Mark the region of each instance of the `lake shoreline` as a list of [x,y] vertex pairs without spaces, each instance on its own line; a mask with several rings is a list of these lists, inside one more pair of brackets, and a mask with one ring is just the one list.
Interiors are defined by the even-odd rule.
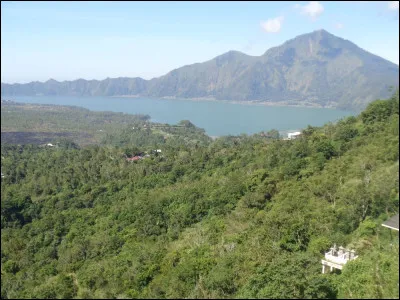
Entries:
[[107,96],[110,98],[145,98],[161,100],[173,100],[186,101],[203,102],[207,101],[212,102],[218,102],[222,103],[233,104],[263,106],[287,107],[292,107],[313,108],[334,109],[343,110],[332,106],[324,106],[317,104],[311,103],[297,104],[293,104],[285,102],[272,102],[253,100],[243,101],[245,100],[220,100],[213,98],[187,98],[165,97],[146,97],[135,95],[122,95],[118,96]]
[[264,103],[241,101],[232,101],[205,99],[184,99],[180,98],[172,99],[163,98],[121,97],[76,96],[72,97],[56,96],[15,96],[8,98],[17,102],[74,106],[95,111],[108,111],[129,114],[136,114],[149,115],[152,122],[172,124],[176,124],[183,120],[189,120],[198,127],[204,129],[207,135],[216,137],[229,135],[252,134],[273,129],[280,131],[296,131],[301,128],[305,128],[309,125],[314,126],[320,126],[328,122],[334,122],[346,116],[353,115],[353,113],[332,108],[324,108],[288,105],[284,103]]
[[[319,104],[307,102],[299,104],[288,103],[287,101],[274,102],[255,100],[247,100],[249,101],[241,100],[220,100],[213,98],[203,98],[199,97],[189,98],[179,98],[171,96],[159,97],[155,97],[135,95],[117,95],[113,96],[81,96],[84,97],[95,97],[118,98],[143,99],[144,98],[160,100],[175,100],[182,101],[205,102],[211,102],[231,104],[235,104],[253,106],[259,106],[282,107],[289,107],[308,108],[331,109],[339,110],[344,111],[352,111],[336,107],[331,105],[323,106]],[[18,97],[43,97],[38,95],[33,96],[15,96]],[[2,99],[2,101],[14,101],[12,100],[6,100]],[[69,96],[60,96],[63,97],[71,97]],[[78,96],[72,96],[75,97],[80,97]]]

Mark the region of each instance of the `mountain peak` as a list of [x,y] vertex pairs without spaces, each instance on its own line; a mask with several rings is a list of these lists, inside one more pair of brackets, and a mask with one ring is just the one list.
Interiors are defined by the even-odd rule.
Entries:
[[247,56],[246,54],[239,51],[233,50],[231,50],[227,52],[216,57],[217,58],[230,58],[230,59],[242,56]]
[[338,37],[323,29],[319,29],[319,30],[312,31],[312,32],[300,35],[286,42],[288,42],[294,40],[306,38],[310,38],[320,40],[318,39],[325,38],[333,38],[343,40],[342,38]]
[[53,80],[43,83],[31,85],[2,85],[2,95],[35,95],[39,93],[46,95],[71,95],[114,96],[130,94],[148,97],[211,98],[218,100],[265,101],[284,104],[289,103],[303,105],[338,107],[351,109],[365,107],[367,103],[377,98],[386,98],[391,95],[387,88],[391,85],[398,87],[399,73],[398,66],[360,48],[350,41],[334,35],[323,29],[319,29],[296,37],[276,47],[269,49],[263,56],[251,56],[238,51],[229,51],[206,62],[189,65],[176,69],[159,78],[128,80],[124,78],[83,81],[84,80],[59,83]]
[[324,29],[319,29],[314,31],[313,32],[313,33],[317,33],[330,34],[329,32]]
[[217,65],[220,65],[236,61],[245,59],[249,57],[248,55],[239,51],[233,50],[232,50],[218,56],[213,59],[214,60],[216,61]]
[[318,44],[323,40],[329,40],[346,41],[341,38],[334,35],[323,29],[319,29],[314,31],[307,33],[299,35],[289,40],[278,46],[268,49],[262,56],[266,56],[271,54],[277,51],[279,51],[286,47],[293,48],[305,47],[309,48],[311,42]]

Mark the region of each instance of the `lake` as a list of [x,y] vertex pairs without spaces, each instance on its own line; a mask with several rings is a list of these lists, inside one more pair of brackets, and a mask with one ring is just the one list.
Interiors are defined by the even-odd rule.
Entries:
[[171,124],[175,124],[182,120],[189,120],[198,127],[205,129],[208,135],[213,136],[249,134],[276,129],[282,132],[299,130],[309,125],[320,126],[328,122],[334,122],[346,116],[354,115],[354,112],[323,108],[290,107],[284,106],[270,106],[227,102],[166,99],[142,98],[112,97],[88,97],[40,96],[15,96],[3,98],[18,102],[48,104],[80,106],[95,111],[109,111],[133,114],[144,114],[151,115],[151,121]]

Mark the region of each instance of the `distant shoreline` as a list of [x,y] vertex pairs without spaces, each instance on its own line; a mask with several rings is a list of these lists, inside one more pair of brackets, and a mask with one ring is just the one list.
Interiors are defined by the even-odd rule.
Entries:
[[[202,97],[186,98],[180,98],[169,96],[160,97],[156,97],[136,95],[116,95],[114,96],[71,96],[74,97],[90,97],[97,98],[95,97],[118,98],[146,98],[156,100],[175,100],[184,101],[205,102],[203,101],[215,102],[231,104],[235,104],[253,106],[260,106],[283,107],[290,107],[309,108],[332,109],[343,111],[355,111],[336,107],[331,105],[323,106],[319,104],[307,102],[299,104],[289,103],[286,101],[274,102],[255,100],[247,100],[249,101],[241,100],[219,100],[214,98],[208,97],[200,98]],[[25,96],[19,95],[15,97],[51,97],[51,96],[39,95],[29,96]],[[13,98],[9,100],[2,99],[1,102],[14,102]],[[52,96],[57,98],[58,96]],[[65,97],[64,95],[60,97]]]
[[331,106],[323,106],[318,104],[312,103],[298,104],[288,103],[283,101],[281,102],[271,102],[255,100],[250,100],[246,101],[242,100],[220,100],[213,98],[195,98],[197,97],[191,98],[179,98],[171,96],[159,97],[154,97],[134,95],[122,95],[118,96],[108,96],[111,98],[147,98],[165,100],[193,101],[200,102],[204,101],[217,102],[221,102],[234,104],[249,105],[268,106],[291,107],[317,108],[338,109],[338,108]]

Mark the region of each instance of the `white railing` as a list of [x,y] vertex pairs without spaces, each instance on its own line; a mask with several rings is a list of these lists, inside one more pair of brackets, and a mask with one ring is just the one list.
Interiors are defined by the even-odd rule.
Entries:
[[325,254],[325,259],[332,262],[339,264],[346,264],[349,259],[347,258],[343,255],[338,257],[339,256],[334,256],[329,254]]

